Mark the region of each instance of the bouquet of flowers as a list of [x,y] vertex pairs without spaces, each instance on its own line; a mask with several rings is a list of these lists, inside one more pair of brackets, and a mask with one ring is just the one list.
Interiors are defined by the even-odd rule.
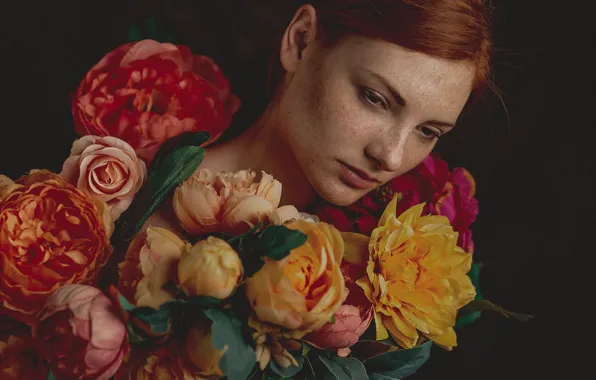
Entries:
[[73,99],[73,116],[80,139],[76,140],[60,174],[37,169],[14,181],[0,174],[0,378],[5,379],[316,379],[400,379],[413,373],[428,359],[433,343],[450,351],[456,344],[455,322],[474,319],[480,309],[494,309],[508,316],[520,317],[481,299],[476,288],[470,226],[478,212],[473,178],[461,167],[451,171],[438,156],[429,156],[419,167],[346,208],[321,203],[307,214],[290,205],[280,206],[282,184],[267,173],[257,173],[249,169],[233,173],[215,172],[200,167],[207,145],[220,137],[240,104],[220,70],[210,58],[193,55],[187,47],[147,40],[123,45],[104,57],[84,78]]

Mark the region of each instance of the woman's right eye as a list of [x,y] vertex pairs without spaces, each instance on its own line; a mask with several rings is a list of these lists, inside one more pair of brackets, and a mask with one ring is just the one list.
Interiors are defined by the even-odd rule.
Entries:
[[362,87],[361,90],[361,96],[365,101],[371,105],[376,107],[380,107],[385,110],[388,110],[388,105],[383,96],[372,90],[370,88]]

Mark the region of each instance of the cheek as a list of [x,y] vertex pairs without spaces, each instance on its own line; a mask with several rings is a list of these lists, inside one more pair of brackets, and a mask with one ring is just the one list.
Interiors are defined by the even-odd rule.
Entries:
[[[327,155],[339,151],[349,151],[362,150],[364,141],[368,132],[365,127],[362,112],[355,98],[354,90],[332,77],[326,79],[313,77],[306,86],[300,88],[293,100],[296,104],[288,114],[291,118],[288,124],[293,126],[289,132],[293,143],[306,149],[314,150],[315,155]],[[312,155],[313,151],[305,153]],[[352,155],[356,153],[348,153]]]

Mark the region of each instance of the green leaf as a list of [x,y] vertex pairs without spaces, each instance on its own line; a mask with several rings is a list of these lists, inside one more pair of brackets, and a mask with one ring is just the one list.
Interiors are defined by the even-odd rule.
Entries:
[[227,346],[227,350],[219,362],[220,367],[226,376],[228,380],[246,380],[251,374],[256,362],[256,355],[252,347],[245,341],[243,333],[243,324],[236,318],[220,310],[214,309],[208,309],[203,312],[212,322],[212,342],[215,349],[220,350]]
[[148,167],[148,172],[152,172],[163,160],[175,150],[181,148],[189,146],[197,146],[199,147],[209,140],[211,136],[208,132],[204,131],[199,132],[186,132],[174,137],[170,138],[164,142],[162,144]]
[[281,376],[279,375],[269,368],[268,368],[263,371],[261,376],[261,380],[283,380],[290,379],[292,378]]
[[385,353],[365,361],[364,365],[368,373],[371,380],[376,380],[399,379],[410,375],[416,372],[429,358],[432,345],[432,341],[428,341],[419,346],[409,349],[402,349]]
[[284,226],[268,226],[260,235],[259,248],[264,255],[274,260],[280,260],[284,258],[289,254],[291,250],[301,246],[307,241],[307,235],[297,230],[291,230]]
[[307,356],[312,347],[312,346],[304,342],[303,343],[302,352],[302,356]]
[[117,297],[118,305],[123,310],[127,312],[130,312],[136,309],[136,306],[130,303],[123,295],[119,294],[118,295]]
[[269,368],[278,375],[282,377],[293,378],[302,368],[304,361],[304,356],[301,355],[301,352],[293,351],[288,351],[296,360],[299,366],[295,366],[291,365],[289,368],[284,368],[278,365],[276,361],[273,359],[270,360]]
[[369,379],[364,366],[359,360],[349,357],[343,357],[343,358],[328,352],[324,352],[320,351],[318,357],[323,365],[323,379],[328,380],[367,380]]
[[146,39],[153,39],[162,42],[170,42],[174,41],[174,34],[164,26],[164,22],[154,15],[144,20],[141,27],[136,24],[129,25],[127,42],[134,42]]
[[174,302],[163,303],[158,310],[148,307],[140,307],[131,312],[132,319],[131,322],[142,330],[146,332],[149,337],[159,337],[170,333],[172,326],[172,309],[171,307]]
[[[147,181],[137,194],[130,207],[120,217],[116,225],[116,229],[112,237],[112,242],[115,246],[122,241],[130,240],[142,227],[146,221],[169,195],[174,188],[189,178],[202,162],[205,151],[200,145],[207,141],[209,134],[205,132],[200,132],[195,134],[185,134],[176,138],[175,142],[167,141],[161,146],[156,156],[156,163],[152,163],[152,169],[149,173]],[[174,143],[178,145],[172,147]]]
[[358,342],[351,347],[351,356],[363,362],[377,356],[384,354],[388,352],[395,351],[399,349],[393,341],[389,339],[381,341],[371,340],[363,340]]
[[261,226],[263,222],[259,222],[248,231],[240,235],[234,236],[230,238],[227,239],[228,244],[232,246],[238,245],[236,246],[242,245],[243,239],[249,236],[254,234]]
[[53,371],[49,370],[48,371],[47,375],[46,380],[56,380],[56,378],[52,372]]
[[468,313],[478,311],[495,311],[508,318],[511,318],[523,322],[527,322],[533,319],[535,316],[524,314],[511,312],[486,300],[475,300],[467,304],[463,309]]
[[209,308],[215,306],[217,306],[221,304],[222,300],[214,297],[206,296],[192,296],[183,301],[186,303],[192,304],[192,305],[204,308]]

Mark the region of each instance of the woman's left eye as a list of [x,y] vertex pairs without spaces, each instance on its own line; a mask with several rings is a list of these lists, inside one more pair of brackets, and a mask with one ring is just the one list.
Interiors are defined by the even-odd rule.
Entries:
[[419,132],[422,137],[429,140],[434,140],[439,138],[442,134],[441,132],[434,128],[426,126],[422,126],[419,128]]
[[381,95],[374,91],[368,88],[364,87],[361,90],[361,95],[365,101],[374,106],[383,108],[384,109],[388,109],[388,107],[387,103]]

